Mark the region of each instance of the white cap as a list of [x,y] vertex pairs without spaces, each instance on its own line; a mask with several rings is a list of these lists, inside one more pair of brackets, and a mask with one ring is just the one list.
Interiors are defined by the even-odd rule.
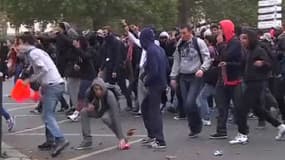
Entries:
[[165,37],[169,38],[170,37],[168,33],[165,31],[164,31],[160,33],[159,37]]

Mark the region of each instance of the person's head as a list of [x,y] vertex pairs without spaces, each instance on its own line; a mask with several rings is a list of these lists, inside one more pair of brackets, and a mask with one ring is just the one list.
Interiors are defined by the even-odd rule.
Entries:
[[100,98],[104,96],[104,92],[102,87],[99,85],[94,85],[93,88],[93,92],[94,92],[96,97]]
[[258,40],[257,33],[254,29],[248,28],[250,29],[245,29],[243,30],[241,35],[240,36],[240,40],[244,48],[249,49],[251,50],[255,48],[258,43]]
[[226,41],[227,42],[231,41],[235,36],[236,35],[235,32],[235,27],[234,23],[230,20],[223,20],[218,24],[220,24],[219,29],[219,34],[222,34],[224,37]]
[[105,37],[109,36],[112,32],[112,30],[111,26],[104,26],[103,29],[103,33],[104,37]]
[[264,32],[262,30],[258,30],[257,33],[258,39],[261,39],[262,35],[263,37]]
[[206,36],[205,37],[205,42],[206,42],[208,46],[216,46],[217,42],[217,36],[215,35],[208,35]]
[[159,38],[159,42],[162,43],[166,43],[169,39],[170,38],[169,34],[165,31],[164,31],[160,33]]
[[133,24],[129,26],[131,32],[136,34],[140,31],[139,30],[138,26],[137,26]]
[[29,32],[26,32],[24,33],[20,36],[18,37],[19,43],[18,47],[17,45],[17,51],[18,49],[19,53],[26,53],[29,49],[31,46],[35,46],[37,42],[36,38]]
[[181,37],[183,41],[189,41],[193,36],[193,31],[192,33],[193,29],[193,28],[191,24],[186,24],[188,25],[183,25],[180,29],[180,31]]
[[207,29],[206,28],[202,28],[200,32],[200,38],[203,39],[205,38],[204,33],[205,33]]
[[66,26],[64,22],[61,22],[58,24],[58,28],[57,28],[60,33],[65,33],[66,31]]
[[219,26],[215,24],[211,25],[210,29],[213,35],[218,35],[219,33]]
[[153,30],[151,28],[147,27],[148,28],[144,28],[141,33],[139,38],[140,40],[140,42],[142,46],[142,48],[147,49],[149,46],[150,45],[154,43],[155,39],[155,34]]
[[106,85],[104,81],[102,80],[104,79],[98,78],[97,78],[93,81],[92,86],[92,90],[95,96],[96,97],[100,99],[101,98],[105,96],[107,91]]

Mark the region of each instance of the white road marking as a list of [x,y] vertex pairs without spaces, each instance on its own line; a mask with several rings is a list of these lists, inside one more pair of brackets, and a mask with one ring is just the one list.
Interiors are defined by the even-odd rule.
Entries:
[[[100,150],[96,151],[86,154],[84,154],[80,156],[73,158],[67,160],[80,160],[88,158],[102,153],[109,152],[109,151],[117,149],[119,147],[116,145],[111,147],[110,147]],[[138,143],[142,141],[142,139],[140,139],[133,141],[129,142],[129,144],[134,144]]]
[[34,115],[30,114],[32,115],[14,115],[15,118],[19,118],[32,117],[40,117],[42,115]]
[[[19,131],[9,134],[10,135],[16,135],[22,133],[24,133],[37,130],[40,129],[45,128],[45,125],[42,125],[34,128],[26,129]],[[63,120],[61,121],[56,122],[59,124],[62,124],[66,122],[69,122],[71,120]]]
[[7,102],[9,103],[3,103],[3,105],[36,105],[38,103],[11,103]]
[[35,106],[27,106],[25,107],[20,107],[8,109],[7,111],[10,112],[21,110],[30,109],[35,108]]
[[[16,134],[16,136],[45,136],[45,133],[18,133],[20,134]],[[92,137],[117,137],[113,134],[92,134]],[[65,136],[82,136],[82,134],[78,133],[64,133]],[[145,135],[134,135],[131,137],[138,138],[143,138],[147,136]],[[10,135],[12,134],[7,134]]]

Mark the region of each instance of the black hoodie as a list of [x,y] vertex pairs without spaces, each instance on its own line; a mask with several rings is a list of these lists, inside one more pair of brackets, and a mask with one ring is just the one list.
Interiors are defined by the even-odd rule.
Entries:
[[119,40],[112,34],[109,34],[105,39],[103,43],[102,50],[101,49],[102,59],[101,70],[106,69],[114,73],[118,73],[120,71],[123,64],[124,47],[123,43]]
[[[249,45],[247,49],[246,61],[245,62],[244,80],[245,82],[258,81],[266,80],[269,78],[269,74],[271,70],[271,67],[270,60],[267,53],[265,49],[261,47],[258,41],[257,37],[257,33],[253,30],[248,29],[248,30],[243,31],[248,37]],[[258,60],[260,60],[264,62],[264,65],[260,67],[255,66],[254,63]]]

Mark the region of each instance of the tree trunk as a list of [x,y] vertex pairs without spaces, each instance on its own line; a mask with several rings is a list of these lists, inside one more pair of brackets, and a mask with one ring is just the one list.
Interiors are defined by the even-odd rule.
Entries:
[[189,22],[190,12],[190,1],[192,0],[178,0],[178,24],[181,25],[185,24]]

